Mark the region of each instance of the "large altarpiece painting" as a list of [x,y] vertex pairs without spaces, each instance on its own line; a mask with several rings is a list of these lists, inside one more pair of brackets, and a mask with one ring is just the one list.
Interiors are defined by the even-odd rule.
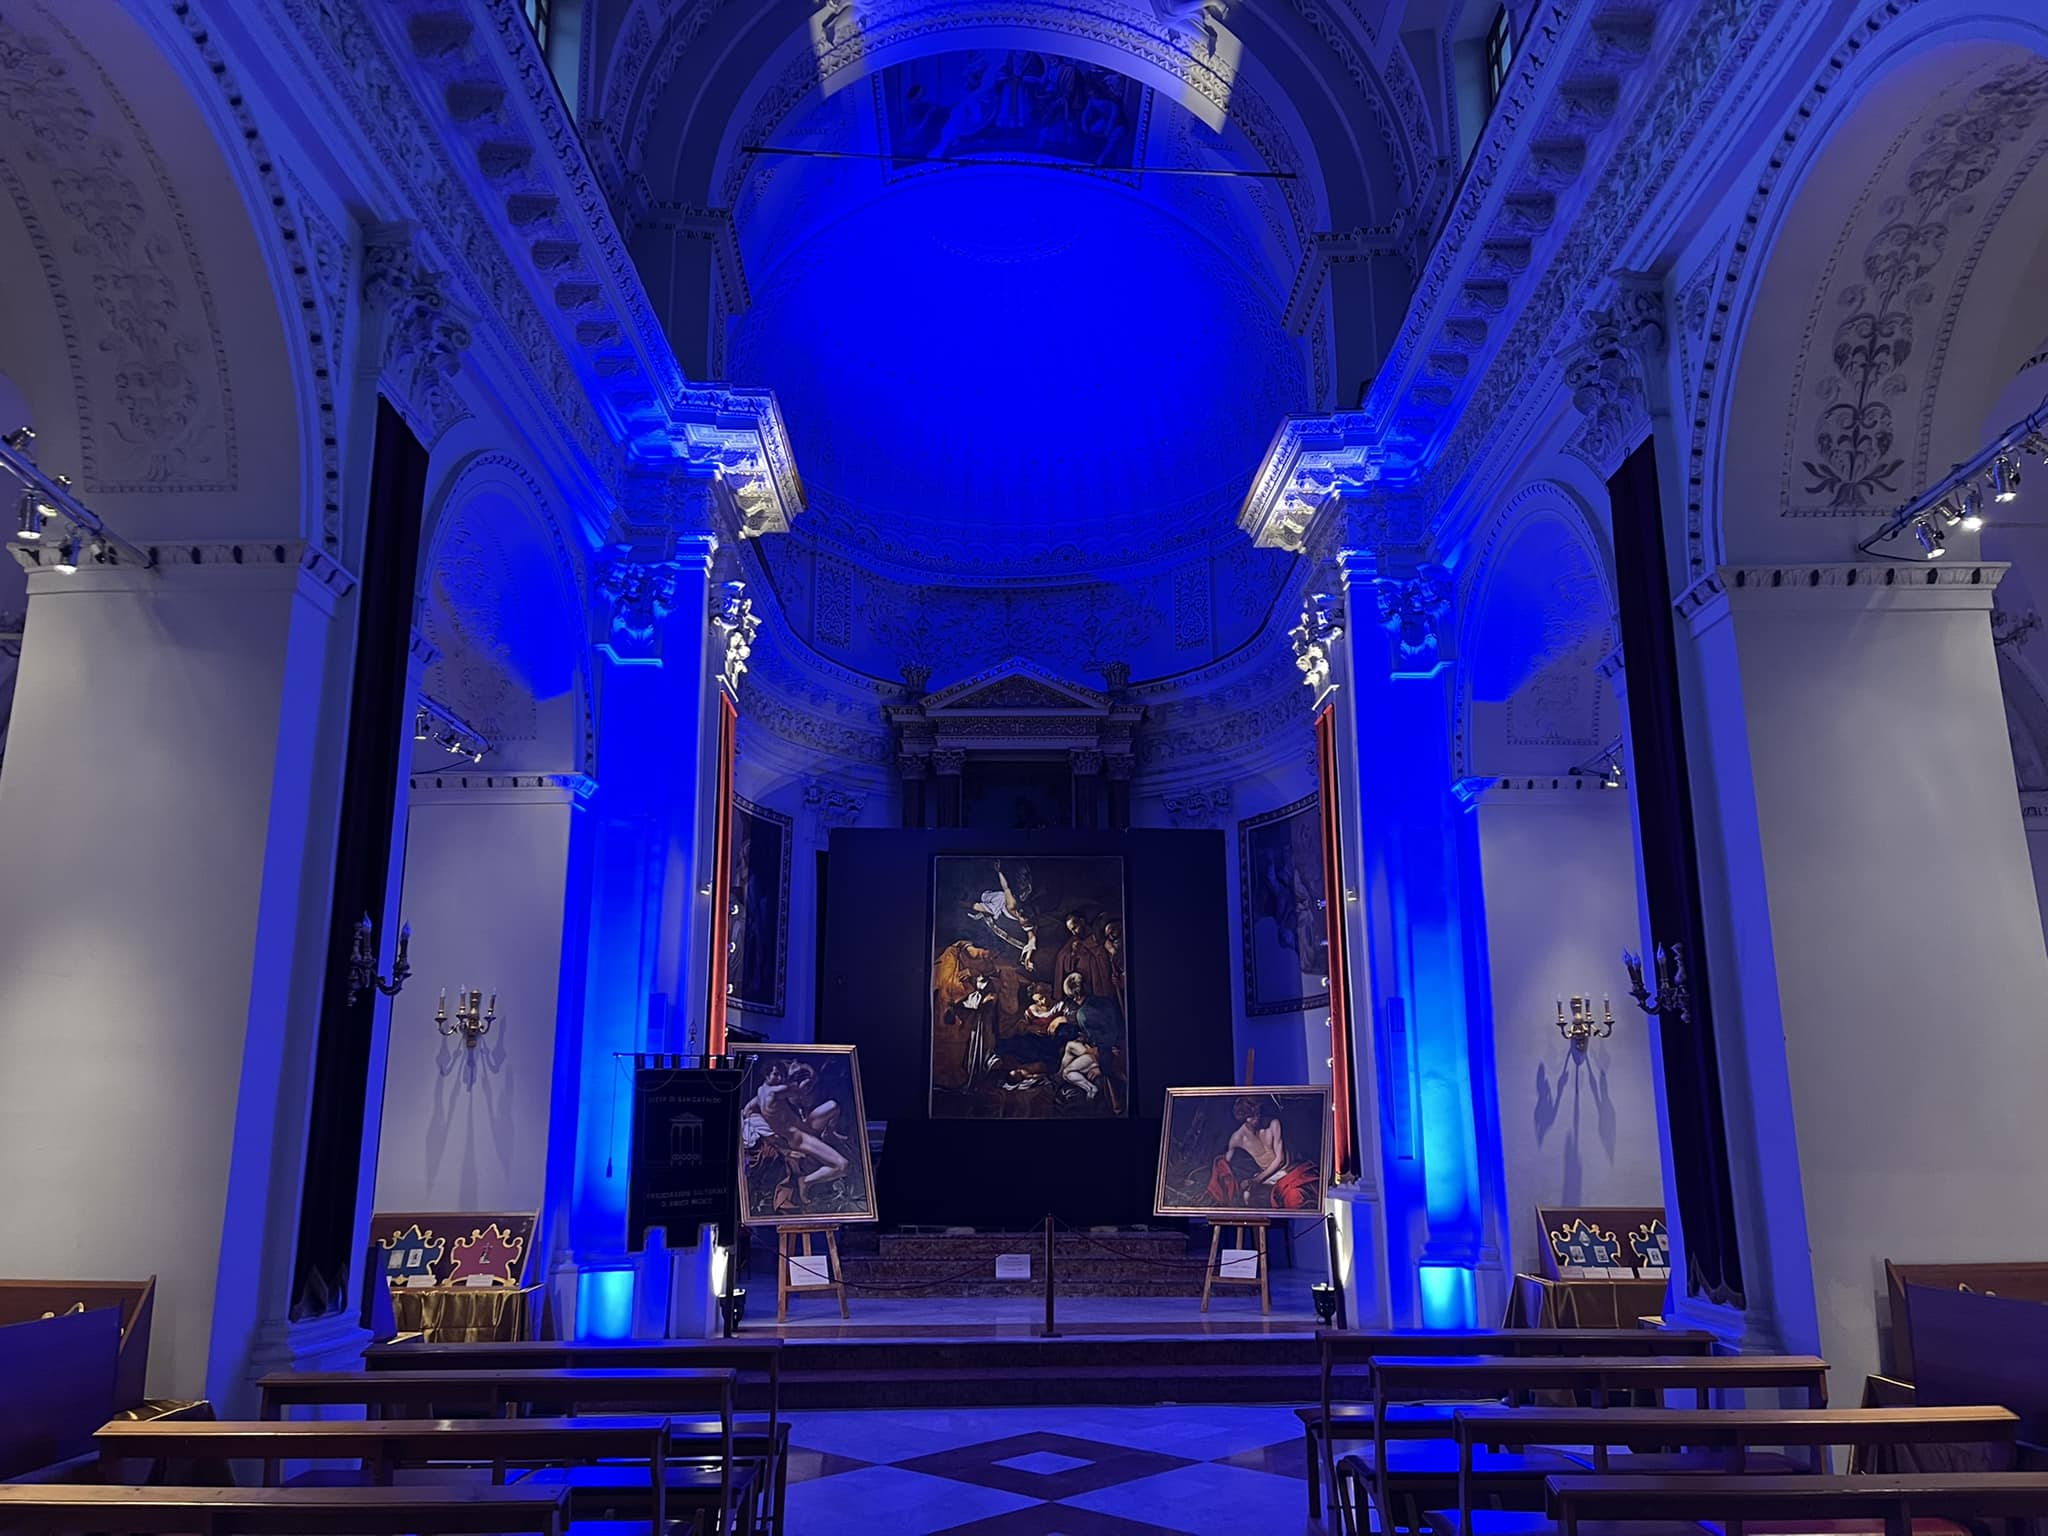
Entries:
[[941,856],[935,856],[931,957],[930,1113],[934,1119],[1082,1119],[1130,1115],[1130,1023],[1123,860],[1116,856]]

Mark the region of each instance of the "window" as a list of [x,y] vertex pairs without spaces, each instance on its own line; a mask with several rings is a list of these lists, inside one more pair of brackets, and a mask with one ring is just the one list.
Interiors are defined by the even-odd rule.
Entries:
[[549,43],[549,26],[550,0],[524,0],[524,11],[545,56]]
[[[1511,19],[1506,5],[1502,5],[1497,11],[1487,33],[1486,54],[1489,108],[1501,98],[1515,56],[1515,47]],[[529,10],[536,2],[545,6],[545,0],[528,0]]]

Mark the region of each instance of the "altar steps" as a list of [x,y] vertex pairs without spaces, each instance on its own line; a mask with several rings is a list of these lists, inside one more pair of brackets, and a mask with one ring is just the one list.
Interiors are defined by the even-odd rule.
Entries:
[[1126,1338],[1076,1335],[1058,1339],[838,1339],[788,1342],[782,1378],[783,1403],[792,1409],[911,1408],[1056,1405],[1142,1405],[1164,1403],[1299,1403],[1314,1400],[1318,1390],[1318,1355],[1313,1333]]

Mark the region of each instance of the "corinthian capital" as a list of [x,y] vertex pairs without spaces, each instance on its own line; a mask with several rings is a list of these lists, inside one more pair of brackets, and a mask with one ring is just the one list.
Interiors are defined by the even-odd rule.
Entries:
[[1449,657],[1446,620],[1451,610],[1451,588],[1448,573],[1440,566],[1425,563],[1406,576],[1379,576],[1372,583],[1381,623],[1395,635],[1397,656],[1394,671],[1395,676],[1426,676],[1434,674]]

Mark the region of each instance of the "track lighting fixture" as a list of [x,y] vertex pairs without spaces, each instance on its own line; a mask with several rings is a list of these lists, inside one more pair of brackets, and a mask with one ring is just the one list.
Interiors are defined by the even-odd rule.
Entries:
[[1960,526],[1967,532],[1978,532],[1984,525],[1984,500],[1982,488],[1974,483],[1964,489],[1961,498],[1961,509]]
[[1992,483],[1994,499],[2001,503],[2013,501],[2017,496],[2020,479],[2020,471],[2018,461],[2009,455],[2001,454],[1994,461],[1992,472]]
[[1623,788],[1623,773],[1618,761],[1610,756],[1603,779],[1603,787],[1613,790],[1617,790]]
[[8,448],[25,455],[29,453],[36,435],[34,429],[27,425],[22,425],[0,436],[0,443],[4,443]]
[[414,741],[426,741],[430,739],[431,731],[431,716],[428,710],[423,706],[416,709],[414,724]]
[[1930,517],[1922,516],[1914,524],[1915,535],[1926,557],[1931,560],[1946,555],[1945,535]]
[[44,526],[49,510],[41,501],[34,488],[23,489],[19,499],[18,520],[18,536],[25,541],[40,541],[44,535]]

